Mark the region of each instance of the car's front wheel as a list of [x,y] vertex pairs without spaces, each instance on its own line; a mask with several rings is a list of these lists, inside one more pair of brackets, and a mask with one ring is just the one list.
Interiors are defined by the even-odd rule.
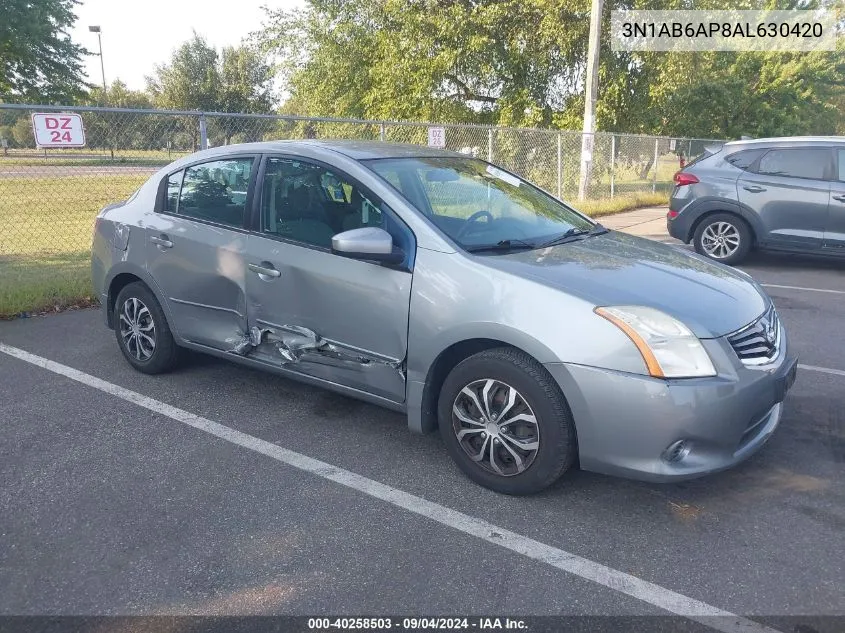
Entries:
[[115,301],[114,314],[115,331],[118,344],[126,360],[137,370],[149,374],[156,374],[168,371],[177,364],[179,351],[159,302],[147,286],[140,282],[136,282],[127,285],[120,291]]
[[737,216],[727,213],[718,213],[707,217],[699,224],[695,232],[693,241],[695,250],[700,254],[718,262],[731,265],[739,263],[748,255],[752,245],[752,233],[746,222]]
[[446,378],[439,397],[438,414],[440,431],[450,455],[465,474],[478,484],[501,493],[519,495],[536,493],[552,484],[573,464],[577,453],[575,431],[571,413],[559,386],[542,366],[525,353],[511,348],[497,348],[478,353],[459,363]]

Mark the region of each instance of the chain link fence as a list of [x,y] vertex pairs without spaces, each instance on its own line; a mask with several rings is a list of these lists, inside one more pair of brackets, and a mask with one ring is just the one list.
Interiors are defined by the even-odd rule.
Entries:
[[[83,107],[0,105],[0,316],[9,316],[41,306],[55,306],[90,295],[89,255],[93,220],[101,206],[126,198],[157,169],[180,157],[205,147],[247,142],[289,139],[341,139],[378,140],[427,145],[430,126],[445,128],[445,148],[478,157],[512,170],[562,199],[578,199],[583,135],[579,132],[466,125],[368,121],[267,115],[254,115]],[[589,201],[649,193],[668,192],[681,159],[690,160],[707,145],[720,141],[599,133],[594,135],[590,175],[584,194]],[[31,114],[45,112],[78,113],[84,123],[85,147],[69,149],[39,149],[33,134]]]

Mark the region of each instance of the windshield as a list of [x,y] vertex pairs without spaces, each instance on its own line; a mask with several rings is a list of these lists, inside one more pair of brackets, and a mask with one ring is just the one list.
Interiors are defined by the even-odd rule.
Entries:
[[522,179],[478,159],[444,156],[369,160],[363,162],[393,186],[414,206],[461,247],[472,250],[487,246],[518,247],[535,247],[567,232],[589,231],[595,225],[565,205]]

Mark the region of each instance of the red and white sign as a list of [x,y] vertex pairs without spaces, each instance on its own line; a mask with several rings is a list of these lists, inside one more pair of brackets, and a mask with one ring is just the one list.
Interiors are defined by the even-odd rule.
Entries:
[[428,127],[428,145],[432,147],[441,148],[445,148],[446,144],[445,133],[445,128],[441,127]]
[[32,113],[32,120],[33,131],[37,146],[42,148],[59,147],[85,147],[85,136],[82,119],[79,114],[67,113]]

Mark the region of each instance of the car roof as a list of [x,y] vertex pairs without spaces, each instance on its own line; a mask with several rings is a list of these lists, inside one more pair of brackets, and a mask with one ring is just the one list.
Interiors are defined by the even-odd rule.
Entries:
[[436,156],[467,156],[456,152],[419,145],[412,144],[354,140],[321,140],[308,139],[304,140],[285,140],[237,144],[220,146],[199,152],[193,156],[211,157],[240,152],[294,152],[309,147],[318,147],[344,155],[355,160]]
[[727,148],[733,149],[763,147],[770,146],[785,147],[803,145],[821,145],[840,144],[845,145],[845,137],[839,136],[796,136],[792,137],[780,137],[753,139],[730,141],[723,145]]

